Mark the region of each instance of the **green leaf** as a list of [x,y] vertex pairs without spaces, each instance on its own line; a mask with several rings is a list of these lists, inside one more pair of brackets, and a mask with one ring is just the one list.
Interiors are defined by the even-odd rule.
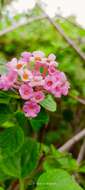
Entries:
[[1,167],[0,168],[0,181],[3,181],[7,179],[8,177],[3,171]]
[[47,171],[51,169],[56,169],[60,168],[60,167],[59,163],[55,160],[54,161],[53,157],[49,156],[50,157],[47,157],[43,163],[43,167],[45,171]]
[[37,183],[37,187],[36,190],[83,190],[75,181],[67,172],[61,169],[52,169],[54,170],[50,170],[42,174],[39,178]]
[[0,189],[0,190],[4,190],[1,186]]
[[39,152],[39,144],[34,140],[30,138],[28,138],[23,145],[20,150],[11,156],[3,158],[0,162],[0,166],[2,170],[5,174],[9,176],[18,178],[19,179],[26,177],[36,168],[38,162]]
[[4,130],[4,131],[0,133],[0,159],[11,156],[12,155],[19,150],[22,145],[24,141],[24,135],[22,129],[18,127],[12,127],[14,128],[9,128]]
[[30,138],[26,140],[22,148],[21,153],[21,178],[23,178],[29,175],[36,167],[38,163],[39,155],[40,145],[34,140]]
[[39,113],[37,117],[29,120],[33,129],[33,130],[38,132],[44,125],[45,128],[45,123],[46,125],[49,121],[49,117],[45,110],[43,108],[40,113]]
[[41,106],[48,110],[52,112],[55,112],[56,110],[56,103],[51,95],[47,95],[45,99],[41,102],[40,103]]
[[15,116],[18,124],[19,124],[20,127],[25,127],[26,121],[27,123],[27,118],[26,118],[24,113],[20,111],[16,111],[18,112],[15,112]]
[[16,91],[12,91],[10,90],[8,91],[4,92],[6,91],[3,92],[5,96],[11,98],[15,99],[19,99],[20,97],[17,93]]
[[81,173],[85,173],[85,165],[81,165],[83,166],[80,166],[79,171]]
[[12,112],[10,110],[9,106],[5,104],[0,104],[0,125],[1,125],[5,122],[9,120],[12,116]]
[[56,149],[52,144],[51,147],[51,152],[52,150],[51,155],[49,159],[48,164],[51,160],[52,164],[55,163],[56,167],[58,168],[67,169],[65,170],[69,171],[73,172],[74,170],[74,172],[78,170],[78,165],[77,161],[73,158],[71,154],[63,153],[62,153],[57,150]]
[[0,105],[1,103],[4,104],[8,104],[10,100],[10,97],[7,97],[6,92],[0,90]]
[[20,98],[18,94],[14,91],[0,91],[0,104],[3,103],[4,104],[8,104],[11,98],[14,99],[19,99]]
[[14,153],[16,154],[13,154],[13,156],[2,158],[4,159],[0,160],[0,167],[4,174],[10,177],[10,176],[13,177],[20,178],[21,167],[20,166],[20,158],[18,153]]
[[16,126],[15,125],[15,123],[14,123],[9,120],[9,121],[4,122],[1,126],[3,128],[8,128]]

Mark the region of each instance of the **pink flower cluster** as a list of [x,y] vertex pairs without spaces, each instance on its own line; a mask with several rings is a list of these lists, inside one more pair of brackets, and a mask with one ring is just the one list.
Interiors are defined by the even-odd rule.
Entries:
[[56,58],[54,54],[51,54],[47,57],[45,57],[45,55],[43,52],[39,51],[35,51],[31,53],[29,52],[23,52],[21,55],[20,59],[18,60],[15,58],[14,58],[9,62],[6,64],[7,68],[7,74],[1,76],[0,79],[0,90],[4,90],[15,89],[19,94],[21,98],[25,101],[24,103],[23,110],[26,116],[29,117],[36,117],[37,115],[40,111],[40,102],[43,101],[47,94],[51,94],[55,96],[54,97],[60,98],[63,94],[65,96],[68,94],[69,84],[65,75],[65,74],[57,69],[58,64],[55,60]]

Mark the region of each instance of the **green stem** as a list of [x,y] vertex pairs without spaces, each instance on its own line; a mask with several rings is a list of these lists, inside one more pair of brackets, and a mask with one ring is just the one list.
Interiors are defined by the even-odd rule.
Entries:
[[20,190],[25,190],[24,187],[24,182],[21,178],[19,181],[20,186]]

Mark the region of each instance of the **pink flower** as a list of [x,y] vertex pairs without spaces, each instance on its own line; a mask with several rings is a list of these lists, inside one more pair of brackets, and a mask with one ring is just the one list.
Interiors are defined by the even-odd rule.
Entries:
[[49,65],[48,72],[50,75],[55,75],[56,73],[56,67],[55,69],[54,65]]
[[54,81],[60,84],[65,83],[67,81],[66,77],[64,73],[59,71],[60,70],[56,70],[55,74],[53,75],[54,79]]
[[45,97],[44,93],[41,91],[36,91],[38,92],[34,92],[33,95],[33,99],[31,99],[38,103],[42,101],[43,101],[43,100]]
[[63,94],[65,97],[68,93],[69,87],[70,89],[69,82],[67,81],[64,83],[61,82],[56,84],[53,86],[52,93],[55,95],[53,96],[60,98]]
[[3,89],[3,80],[1,75],[0,80],[0,90]]
[[15,58],[14,58],[9,62],[8,61],[7,65],[8,70],[14,70],[18,72],[25,66],[26,66],[26,62],[22,60],[23,59],[18,60]]
[[12,70],[10,70],[7,76],[7,79],[10,83],[12,86],[17,80],[17,76],[18,76],[16,71]]
[[55,97],[60,98],[62,94],[62,90],[61,87],[60,87],[56,85],[52,90],[52,94],[53,93]]
[[27,82],[32,80],[33,76],[31,71],[27,69],[23,69],[19,72],[20,78],[21,76],[22,81]]
[[44,84],[44,80],[39,80],[41,81],[34,81],[30,82],[30,86],[34,87],[37,86],[35,87],[39,86],[43,86]]
[[65,97],[68,93],[68,91],[70,87],[70,85],[68,81],[66,81],[66,82],[62,87],[62,93]]
[[25,116],[28,117],[32,117],[33,118],[37,116],[37,115],[40,111],[40,107],[36,102],[32,101],[29,101],[25,102],[25,103],[23,107],[23,111],[25,112]]
[[35,51],[31,54],[34,56],[35,60],[41,61],[42,59],[43,57],[44,59],[45,55],[42,51]]
[[56,57],[55,55],[51,53],[48,57],[48,60],[51,61],[55,61]]
[[44,85],[44,81],[42,77],[43,76],[34,76],[33,80],[31,80],[29,84],[31,84],[29,85],[33,87],[38,86],[43,86]]
[[52,91],[52,89],[54,82],[54,78],[51,76],[49,75],[45,77],[44,89],[46,89],[48,91]]
[[10,88],[12,88],[14,83],[15,83],[17,79],[17,75],[16,71],[10,70],[8,74],[6,75],[1,76],[0,79],[0,89],[7,90]]
[[4,75],[0,77],[0,89],[7,90],[10,88],[10,85],[8,81],[7,82],[7,78],[6,75]]
[[22,99],[26,100],[30,99],[33,95],[33,90],[31,86],[28,85],[30,84],[22,84],[20,88],[19,87],[19,92],[22,98]]
[[65,83],[67,80],[66,76],[64,72],[60,72],[60,75],[62,83]]
[[25,62],[29,62],[30,61],[31,53],[29,52],[24,52],[20,55],[22,56],[22,60]]
[[51,65],[55,65],[53,66],[58,67],[58,65],[59,63],[55,61],[49,61],[51,62],[47,64]]
[[57,69],[58,64],[56,61],[56,56],[53,54],[51,54],[47,57],[45,57],[45,54],[41,51],[34,51],[33,53],[27,52],[23,52],[21,55],[20,59],[18,60],[15,58],[14,58],[9,62],[7,64],[7,69],[8,73],[0,77],[0,90],[9,90],[9,89],[18,91],[22,100],[23,101],[21,102],[26,101],[23,107],[23,110],[26,116],[29,117],[36,117],[37,115],[40,111],[40,102],[44,100],[45,96],[45,94],[51,94],[59,98],[63,95],[66,96],[70,87],[69,86],[69,82],[68,82],[65,74]]
[[17,62],[18,62],[16,58],[13,58],[11,61],[6,64],[7,67],[10,71],[10,69],[14,70],[17,64]]

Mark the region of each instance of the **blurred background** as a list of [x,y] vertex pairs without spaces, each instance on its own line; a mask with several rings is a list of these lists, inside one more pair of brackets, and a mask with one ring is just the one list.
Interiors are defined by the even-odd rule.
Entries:
[[[5,63],[14,57],[18,57],[24,51],[29,51],[40,50],[44,51],[47,55],[50,53],[54,53],[59,64],[59,69],[64,71],[66,73],[71,85],[69,96],[57,101],[58,105],[58,108],[56,113],[50,115],[49,129],[47,126],[46,133],[44,137],[44,141],[47,145],[53,143],[58,147],[74,134],[84,128],[85,124],[85,99],[84,101],[85,95],[85,27],[85,12],[84,8],[85,0],[52,0],[44,0],[40,1],[28,0],[0,0],[0,73],[3,73],[5,70]],[[77,154],[77,149],[81,144],[77,144],[75,149],[72,149],[75,157]]]

